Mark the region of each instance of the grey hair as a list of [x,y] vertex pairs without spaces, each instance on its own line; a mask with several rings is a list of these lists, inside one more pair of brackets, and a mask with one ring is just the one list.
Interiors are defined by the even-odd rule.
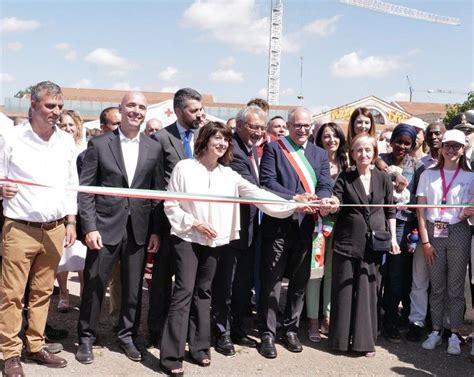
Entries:
[[296,112],[299,111],[304,111],[310,114],[311,119],[312,118],[312,114],[310,110],[304,107],[300,106],[298,106],[291,110],[288,114],[288,119],[287,123],[292,124],[293,124],[294,119],[293,119]]
[[239,125],[243,125],[246,121],[247,115],[250,114],[256,114],[259,118],[265,122],[266,122],[266,119],[267,115],[265,111],[259,107],[255,105],[251,105],[243,108],[237,113],[236,118],[236,123]]
[[202,97],[200,93],[195,90],[191,88],[182,88],[177,91],[174,96],[173,103],[173,107],[183,109],[186,101],[191,100],[201,101]]
[[57,96],[62,96],[63,94],[60,86],[50,81],[45,81],[38,83],[32,87],[31,88],[31,94],[30,96],[32,101],[39,102],[41,99],[44,93],[48,93],[49,95],[54,97]]

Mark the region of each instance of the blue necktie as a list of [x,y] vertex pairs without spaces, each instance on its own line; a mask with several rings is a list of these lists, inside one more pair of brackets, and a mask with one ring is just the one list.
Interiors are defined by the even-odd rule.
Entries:
[[185,133],[183,141],[184,152],[187,159],[193,157],[193,155],[190,143],[190,139],[192,131],[190,130],[186,130]]

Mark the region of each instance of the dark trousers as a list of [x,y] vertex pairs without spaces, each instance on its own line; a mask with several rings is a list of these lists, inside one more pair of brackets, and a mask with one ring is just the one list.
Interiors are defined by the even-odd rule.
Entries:
[[229,246],[220,255],[216,273],[213,284],[212,307],[212,312],[215,325],[219,334],[224,335],[234,334],[241,337],[244,333],[242,327],[244,318],[249,307],[253,277],[253,272],[255,255],[253,243],[250,247],[244,250]]
[[97,335],[97,330],[102,304],[110,277],[115,259],[120,258],[122,292],[121,299],[121,307],[117,334],[120,341],[124,344],[132,342],[137,334],[141,312],[141,305],[142,287],[145,257],[145,245],[136,245],[129,219],[127,229],[120,244],[114,245],[105,245],[99,250],[87,250],[84,272],[84,287],[81,301],[78,328],[79,343],[93,343]]
[[160,361],[163,366],[169,370],[181,368],[185,353],[186,340],[188,340],[189,350],[192,356],[196,358],[201,358],[201,353],[205,353],[208,357],[211,339],[210,322],[210,313],[212,282],[215,274],[219,254],[225,252],[224,247],[213,248],[184,241],[172,235],[172,252],[175,268],[175,283],[167,316],[165,321],[161,345]]
[[171,237],[169,234],[162,236],[160,247],[154,257],[151,286],[149,292],[149,308],[147,322],[149,333],[156,333],[160,338],[162,333],[164,323],[168,309],[171,295],[172,279],[173,274],[171,244]]
[[261,266],[261,286],[258,309],[259,335],[271,335],[274,339],[276,335],[277,318],[282,280],[284,275],[289,278],[289,283],[283,321],[283,333],[292,332],[297,332],[301,313],[304,303],[304,295],[310,274],[311,240],[306,236],[301,235],[297,220],[293,220],[286,234],[279,238],[263,238],[262,243]]
[[407,318],[410,311],[410,295],[412,280],[412,273],[413,253],[407,252],[407,247],[406,236],[411,232],[414,227],[413,223],[406,222],[397,220],[397,240],[401,250],[399,255],[386,254],[386,261],[382,270],[384,281],[384,293],[383,298],[384,320],[384,324],[397,325],[398,319],[398,311],[399,303],[402,302],[403,308],[402,315]]

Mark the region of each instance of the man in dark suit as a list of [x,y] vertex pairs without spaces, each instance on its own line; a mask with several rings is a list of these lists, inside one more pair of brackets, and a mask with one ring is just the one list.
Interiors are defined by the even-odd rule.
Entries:
[[[285,219],[278,219],[265,215],[262,221],[261,287],[258,311],[259,330],[262,341],[259,351],[265,357],[274,359],[277,355],[274,343],[276,333],[277,317],[282,278],[285,274],[289,279],[286,305],[282,325],[283,334],[282,341],[291,352],[302,352],[302,347],[297,334],[306,286],[310,275],[310,264],[312,241],[312,235],[315,225],[314,213],[296,215]],[[263,187],[288,200],[305,198],[312,199],[317,198],[329,205],[332,188],[327,152],[307,141],[311,131],[311,112],[304,108],[298,107],[289,112],[288,125],[289,136],[287,141],[293,145],[295,150],[302,149],[307,162],[307,172],[315,175],[317,183],[311,182],[312,187],[305,184],[285,154],[279,140],[266,145],[260,166],[260,182]],[[319,209],[320,214],[327,215],[328,209]],[[309,169],[315,170],[313,174]]]
[[[258,212],[256,207],[252,205],[240,205],[240,239],[232,241],[227,251],[220,256],[213,284],[212,305],[214,322],[217,332],[215,350],[227,356],[235,355],[234,343],[250,347],[256,347],[256,343],[253,339],[249,338],[243,329],[243,320],[247,311],[250,300],[253,277],[255,254],[255,247],[258,225]],[[236,118],[236,130],[233,136],[233,160],[229,166],[250,182],[259,186],[258,169],[258,160],[255,146],[265,132],[266,114],[262,109],[256,106],[248,106],[239,111]]]
[[[131,360],[140,361],[142,356],[134,343],[139,324],[145,251],[156,251],[159,245],[160,211],[156,202],[151,200],[101,195],[82,194],[78,195],[82,228],[88,248],[84,272],[85,284],[81,302],[78,326],[79,346],[76,356],[77,361],[88,364],[93,362],[92,344],[95,340],[101,307],[107,285],[115,259],[120,258],[122,291],[121,308],[117,335],[122,349]],[[130,92],[123,97],[120,107],[121,117],[121,124],[119,128],[91,140],[84,160],[80,181],[81,185],[93,186],[164,190],[165,186],[163,176],[160,145],[139,132],[147,111],[147,101],[143,94],[138,92]]]
[[[200,93],[190,88],[184,88],[176,91],[173,102],[174,111],[178,120],[150,137],[157,141],[161,147],[162,156],[161,163],[165,181],[167,186],[172,170],[181,159],[192,158],[194,149],[195,133],[204,120]],[[173,270],[171,260],[170,226],[166,216],[162,213],[163,224],[160,235],[161,239],[160,247],[154,258],[151,287],[149,293],[148,332],[148,346],[158,347],[161,342],[161,335],[164,322],[170,300]]]

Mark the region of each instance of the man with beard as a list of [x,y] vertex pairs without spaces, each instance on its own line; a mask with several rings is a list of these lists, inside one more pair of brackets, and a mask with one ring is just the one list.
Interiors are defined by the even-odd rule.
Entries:
[[[414,252],[412,268],[412,282],[410,294],[410,300],[409,329],[406,335],[407,340],[415,342],[419,342],[422,338],[428,304],[429,271],[425,260],[423,250],[419,242]],[[424,165],[427,170],[437,165],[442,145],[442,140],[445,128],[442,122],[433,122],[428,125],[425,132],[425,140],[430,149],[429,153],[421,158],[420,160]]]
[[[234,343],[242,346],[256,347],[256,342],[247,336],[243,329],[243,321],[249,306],[253,277],[258,225],[258,211],[254,205],[240,204],[240,238],[231,242],[228,250],[220,256],[213,284],[212,305],[212,312],[217,332],[215,350],[226,356],[231,356],[235,355]],[[236,120],[236,131],[233,136],[233,159],[229,166],[250,182],[259,186],[258,160],[256,153],[256,145],[265,131],[266,113],[258,106],[248,106],[239,111]]]
[[[177,121],[154,134],[152,138],[160,144],[163,157],[160,161],[165,181],[167,186],[173,167],[181,160],[193,157],[195,134],[202,123],[204,111],[201,101],[201,94],[192,88],[182,88],[175,93],[173,103]],[[161,342],[161,335],[165,317],[170,300],[172,279],[173,272],[171,262],[170,226],[166,217],[163,212],[163,226],[161,230],[161,243],[160,248],[156,254],[153,265],[152,279],[149,296],[148,331],[148,346],[157,347]]]
[[[159,245],[159,224],[161,214],[156,201],[134,198],[87,194],[80,193],[79,200],[81,222],[86,244],[88,248],[84,271],[85,284],[82,296],[78,326],[79,347],[75,357],[80,363],[89,364],[94,360],[92,345],[96,338],[100,312],[107,285],[115,259],[120,258],[122,294],[121,306],[117,334],[121,347],[129,359],[139,362],[142,358],[141,353],[134,344],[139,325],[145,252],[156,252]],[[140,132],[140,126],[146,117],[147,101],[143,94],[138,92],[130,92],[123,97],[120,105],[121,123],[117,129],[92,139],[86,153],[81,173],[80,184],[86,186],[94,186],[141,189],[163,190],[165,186],[163,176],[160,145]]]

